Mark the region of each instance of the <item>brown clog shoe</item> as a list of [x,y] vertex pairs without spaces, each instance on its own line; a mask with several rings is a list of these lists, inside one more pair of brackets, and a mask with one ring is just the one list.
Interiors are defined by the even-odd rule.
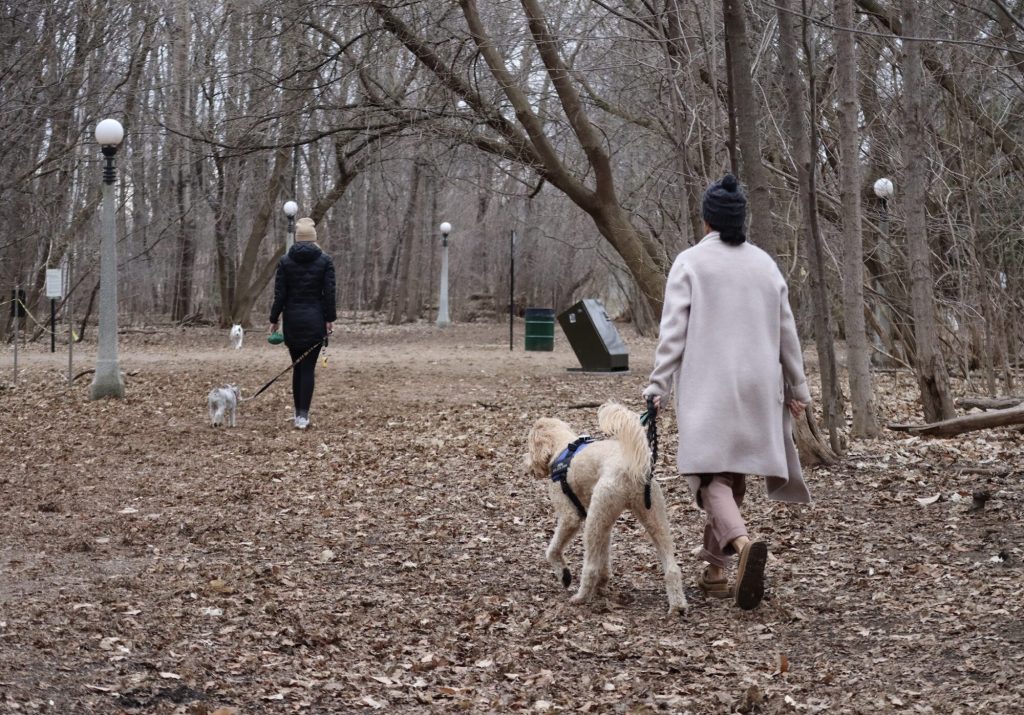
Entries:
[[732,598],[733,593],[727,579],[717,580],[709,580],[707,577],[707,566],[701,572],[698,578],[697,584],[700,589],[707,598],[725,599]]
[[743,610],[750,610],[759,606],[764,594],[764,575],[768,552],[767,545],[764,541],[751,541],[746,544],[740,553],[736,577],[735,596],[735,604]]

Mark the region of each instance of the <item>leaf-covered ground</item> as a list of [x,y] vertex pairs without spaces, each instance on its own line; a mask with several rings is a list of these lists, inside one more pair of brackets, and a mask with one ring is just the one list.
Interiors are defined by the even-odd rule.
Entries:
[[[576,406],[616,398],[637,408],[654,342],[631,336],[632,373],[598,377],[567,372],[576,360],[560,335],[555,353],[509,351],[502,325],[388,327],[352,321],[342,327],[318,376],[311,430],[292,430],[287,378],[242,408],[237,429],[208,426],[204,396],[212,386],[237,381],[248,394],[288,363],[284,350],[251,333],[240,353],[229,349],[226,331],[168,329],[122,336],[122,367],[131,374],[125,401],[88,401],[88,376],[65,388],[66,357],[30,345],[17,389],[11,385],[9,350],[0,364],[0,712],[123,713],[541,712],[1012,713],[1024,710],[1024,497],[1022,433],[1004,429],[933,441],[891,433],[854,445],[838,466],[807,471],[815,503],[802,509],[770,504],[756,483],[745,510],[751,529],[771,542],[768,599],[753,613],[703,599],[694,586],[701,517],[674,471],[671,414],[662,421],[662,477],[691,608],[683,619],[668,619],[660,571],[646,537],[628,514],[616,524],[613,594],[592,606],[574,607],[542,557],[554,523],[543,485],[526,477],[521,465],[526,432],[536,416],[560,415],[582,431],[596,430],[595,408]],[[914,382],[908,374],[877,374],[880,403],[888,420],[915,421]],[[78,349],[77,369],[92,365],[89,349]],[[983,509],[972,509],[973,492],[991,495]],[[578,540],[569,551],[578,576],[581,549]]]

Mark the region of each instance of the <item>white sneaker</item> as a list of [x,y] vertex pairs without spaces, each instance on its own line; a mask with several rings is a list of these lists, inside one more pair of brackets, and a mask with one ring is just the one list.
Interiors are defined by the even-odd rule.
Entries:
[[309,419],[304,417],[295,417],[294,424],[297,429],[304,430],[308,427],[309,423]]

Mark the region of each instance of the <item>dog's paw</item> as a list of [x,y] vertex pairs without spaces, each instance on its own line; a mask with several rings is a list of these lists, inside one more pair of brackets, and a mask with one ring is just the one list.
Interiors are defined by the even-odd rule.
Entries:
[[685,616],[687,612],[687,605],[684,601],[682,604],[670,604],[667,614],[668,618],[679,618]]
[[593,594],[589,593],[578,592],[570,598],[570,603],[576,605],[588,603],[592,600],[592,595]]
[[572,582],[572,577],[569,568],[563,568],[561,576],[561,581],[564,588],[569,588]]

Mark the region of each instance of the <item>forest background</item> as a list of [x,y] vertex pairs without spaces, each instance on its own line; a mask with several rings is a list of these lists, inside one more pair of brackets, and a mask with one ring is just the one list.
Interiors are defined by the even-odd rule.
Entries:
[[[507,311],[512,250],[519,268],[513,304],[561,309],[582,296],[601,298],[612,313],[649,332],[657,320],[667,267],[676,253],[701,237],[700,198],[706,184],[732,169],[749,188],[752,240],[774,255],[788,278],[804,336],[816,340],[823,385],[822,406],[834,442],[848,396],[856,436],[876,433],[869,365],[915,367],[926,419],[951,417],[950,372],[990,395],[1011,391],[1023,341],[1024,249],[1020,174],[1024,171],[1024,25],[1019,1],[962,1],[653,0],[344,2],[175,0],[170,2],[3,2],[0,174],[0,282],[25,287],[30,310],[43,312],[45,269],[73,265],[69,304],[83,334],[96,310],[101,158],[91,130],[104,116],[119,118],[128,133],[117,158],[121,321],[263,325],[268,282],[284,246],[283,201],[293,198],[317,223],[322,246],[337,259],[340,308],[383,312],[394,323],[433,317],[440,262],[439,222],[451,221],[452,317],[466,320]],[[846,340],[849,389],[840,384],[833,342]],[[890,177],[897,190],[886,202],[871,189],[878,178]]]
[[[73,269],[57,318],[84,339],[73,355],[91,363],[97,330],[102,157],[92,135],[98,120],[113,116],[127,131],[116,158],[120,317],[127,399],[91,401],[70,357],[47,354],[45,327],[23,322],[22,373],[8,383],[13,331],[6,304],[0,313],[0,455],[0,710],[230,715],[288,710],[412,712],[1019,712],[1024,645],[1020,597],[1023,517],[1020,365],[1024,338],[1024,121],[1024,0],[376,0],[0,1],[0,305],[20,283],[33,316],[46,323],[45,269]],[[751,240],[773,254],[790,285],[822,433],[799,425],[814,505],[798,509],[771,504],[754,488],[745,509],[772,551],[766,602],[749,613],[703,597],[695,586],[701,517],[673,462],[674,413],[662,415],[661,482],[691,605],[687,619],[666,621],[661,569],[634,518],[616,522],[614,589],[595,603],[575,609],[543,559],[555,517],[541,485],[522,476],[526,435],[536,417],[556,415],[587,431],[598,404],[612,398],[635,407],[654,354],[658,311],[670,260],[701,237],[700,198],[706,185],[732,169],[749,190]],[[228,380],[251,392],[287,366],[283,350],[262,340],[274,267],[285,246],[285,201],[316,219],[321,244],[336,258],[340,315],[329,364],[319,366],[313,428],[295,431],[286,379],[242,406],[236,429],[209,426],[205,395]],[[630,344],[632,373],[611,377],[566,371],[577,362],[560,336],[552,353],[505,348],[511,233],[516,232],[514,305],[562,309],[580,297],[600,297]],[[986,424],[1018,426],[949,441],[879,427],[947,417],[960,408],[1007,407],[965,415],[940,435]],[[452,326],[434,328],[443,221],[450,222]],[[240,352],[228,348],[227,327],[237,321],[253,329]],[[578,575],[580,540],[569,555]]]

